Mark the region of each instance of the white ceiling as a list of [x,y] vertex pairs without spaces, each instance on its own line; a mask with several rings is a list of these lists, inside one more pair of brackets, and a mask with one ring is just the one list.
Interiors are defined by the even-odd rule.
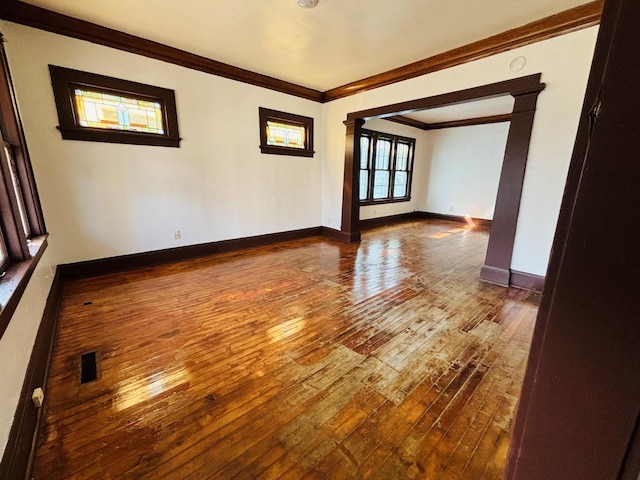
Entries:
[[302,9],[295,0],[38,0],[24,0],[29,3],[181,49],[232,65],[322,91],[330,89],[414,62],[588,2],[588,0],[321,0],[315,9]]
[[426,123],[432,123],[471,119],[502,114],[509,114],[513,111],[514,98],[510,95],[503,96],[480,100],[454,105],[425,110],[403,115],[404,117],[408,117]]

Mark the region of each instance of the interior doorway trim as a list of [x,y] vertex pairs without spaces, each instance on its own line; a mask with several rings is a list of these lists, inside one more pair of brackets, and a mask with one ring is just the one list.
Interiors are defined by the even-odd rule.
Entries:
[[388,105],[371,109],[348,113],[346,121],[346,141],[344,170],[341,238],[351,242],[360,241],[359,198],[358,172],[360,157],[359,139],[362,127],[367,120],[411,113],[417,111],[458,104],[510,94],[514,99],[514,103],[499,183],[494,214],[485,262],[480,273],[480,278],[486,281],[506,286],[510,284],[511,273],[510,269],[523,184],[534,117],[539,93],[545,88],[545,84],[540,82],[541,73],[528,76],[405,102]]

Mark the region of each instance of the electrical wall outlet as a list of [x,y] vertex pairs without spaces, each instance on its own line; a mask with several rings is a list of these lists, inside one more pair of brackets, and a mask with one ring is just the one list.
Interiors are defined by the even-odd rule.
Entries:
[[179,230],[174,232],[174,237],[176,240],[181,239],[181,232]]
[[42,389],[43,388],[37,387],[39,388],[34,389],[32,396],[32,400],[34,404],[37,408],[41,407],[44,401],[44,393]]

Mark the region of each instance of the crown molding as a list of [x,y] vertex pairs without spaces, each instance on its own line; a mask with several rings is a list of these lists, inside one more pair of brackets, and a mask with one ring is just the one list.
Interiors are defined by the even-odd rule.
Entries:
[[323,103],[466,63],[598,24],[601,16],[604,0],[597,0],[472,43],[404,66],[323,92],[230,65],[156,42],[132,35],[15,0],[1,0],[0,5],[0,18],[16,23],[110,47],[218,76]]
[[386,117],[383,119],[389,121],[396,123],[423,130],[428,130],[429,124],[425,122],[402,115],[398,115],[394,116]]
[[437,55],[351,83],[323,92],[323,101],[327,102],[366,91],[456,66],[551,38],[595,25],[599,23],[603,8],[604,0],[597,0],[501,33]]
[[110,47],[218,76],[319,102],[322,102],[322,92],[227,64],[182,50],[106,27],[68,16],[16,0],[1,0],[0,5],[0,18],[16,23]]
[[465,119],[457,120],[428,123],[402,115],[393,116],[384,118],[384,120],[390,121],[427,131],[431,130],[469,126],[481,125],[506,122],[510,121],[512,116],[509,112],[508,114],[503,114]]

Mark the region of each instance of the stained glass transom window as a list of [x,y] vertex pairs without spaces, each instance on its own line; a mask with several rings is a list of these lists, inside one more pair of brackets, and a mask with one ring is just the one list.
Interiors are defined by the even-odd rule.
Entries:
[[313,157],[314,153],[313,147],[314,143],[313,138],[313,118],[285,112],[259,107],[260,139],[260,149],[263,154],[288,155],[302,157]]
[[304,126],[293,125],[289,124],[267,121],[267,145],[274,146],[279,146],[293,148],[305,149],[306,129]]
[[172,147],[180,147],[180,141],[175,94],[173,90],[93,73],[70,69],[53,65],[49,65],[54,96],[60,124],[58,127],[63,139],[115,143]]
[[79,125],[84,127],[133,131],[164,135],[163,116],[161,103],[101,92],[74,88],[74,92],[77,120]]

